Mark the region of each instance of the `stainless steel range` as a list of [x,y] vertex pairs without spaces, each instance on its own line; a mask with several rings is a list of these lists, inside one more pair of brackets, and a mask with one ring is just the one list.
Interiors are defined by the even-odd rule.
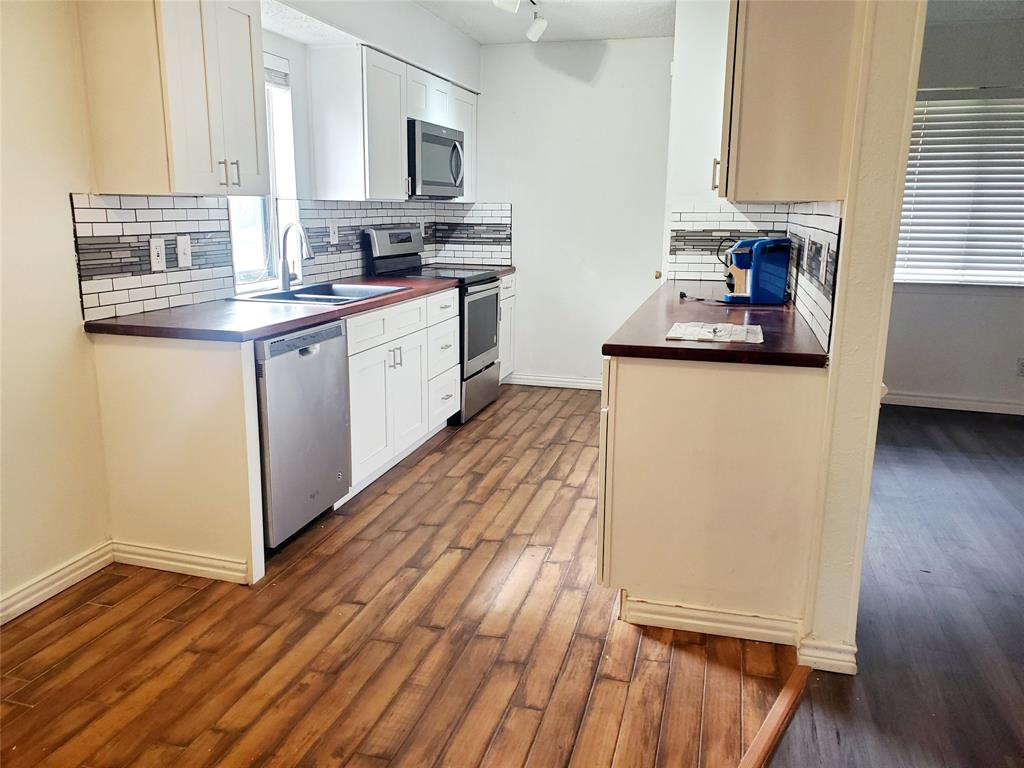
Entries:
[[421,229],[416,225],[405,227],[370,228],[366,231],[370,241],[369,275],[453,279],[458,281],[460,300],[460,325],[462,341],[461,373],[462,379],[462,410],[450,419],[450,423],[461,424],[497,398],[499,387],[498,338],[499,280],[497,273],[486,268],[422,264],[424,244]]

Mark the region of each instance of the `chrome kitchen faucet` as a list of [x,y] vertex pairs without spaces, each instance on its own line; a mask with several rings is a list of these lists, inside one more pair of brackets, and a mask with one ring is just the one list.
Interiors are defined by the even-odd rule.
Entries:
[[313,260],[313,255],[310,248],[305,230],[301,223],[293,221],[288,224],[284,229],[281,236],[280,288],[285,291],[290,290],[291,278],[287,253],[288,234],[293,227],[298,229],[300,240],[300,260]]

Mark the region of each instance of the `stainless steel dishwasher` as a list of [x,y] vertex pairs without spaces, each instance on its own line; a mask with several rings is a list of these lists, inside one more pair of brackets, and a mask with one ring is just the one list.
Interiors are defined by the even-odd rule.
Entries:
[[256,342],[256,357],[263,487],[265,543],[274,548],[345,495],[351,487],[351,457],[347,341],[345,321],[341,321],[313,329]]

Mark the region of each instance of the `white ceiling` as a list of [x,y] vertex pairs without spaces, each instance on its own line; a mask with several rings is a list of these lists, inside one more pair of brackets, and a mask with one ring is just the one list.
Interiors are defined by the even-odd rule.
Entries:
[[550,24],[540,41],[544,42],[673,36],[675,0],[539,0],[536,8],[527,0],[523,0],[518,13],[514,15],[495,7],[491,0],[416,0],[420,5],[482,44],[526,43],[525,33],[532,20],[534,10],[539,10]]
[[931,0],[928,5],[927,18],[928,23],[948,23],[978,21],[1002,21],[1024,19],[1024,0]]

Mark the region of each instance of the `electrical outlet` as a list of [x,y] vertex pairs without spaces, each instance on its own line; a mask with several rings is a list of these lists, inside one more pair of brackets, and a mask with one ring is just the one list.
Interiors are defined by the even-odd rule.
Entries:
[[338,244],[339,240],[339,225],[337,221],[330,221],[329,224],[329,240],[331,244]]
[[1024,377],[1024,358],[1017,358],[1017,377]]
[[153,272],[166,271],[166,244],[164,238],[150,238],[150,267]]
[[187,268],[192,266],[192,257],[191,240],[190,235],[178,235],[176,239],[177,268]]

